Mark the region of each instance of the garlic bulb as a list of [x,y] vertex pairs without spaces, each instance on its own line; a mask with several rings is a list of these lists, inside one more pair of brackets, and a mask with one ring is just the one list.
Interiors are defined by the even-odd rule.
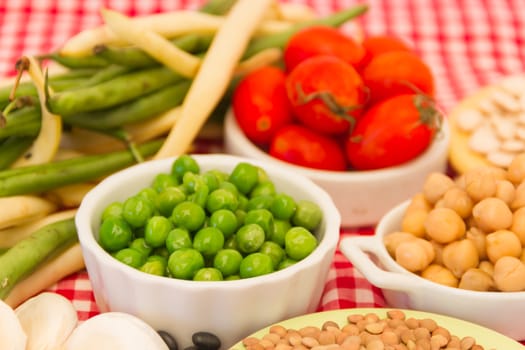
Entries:
[[27,300],[15,309],[15,313],[27,336],[27,346],[26,350],[53,350],[59,348],[65,341],[77,325],[78,321],[77,312],[73,305],[68,299],[57,293],[45,292]]
[[13,309],[8,305],[4,302],[0,300],[0,349],[5,350],[25,350],[27,342],[27,337]]
[[169,350],[166,344],[157,332],[149,325],[142,320],[130,314],[118,312],[107,312],[95,316],[87,320],[81,324],[74,330],[65,344],[64,350],[128,350]]

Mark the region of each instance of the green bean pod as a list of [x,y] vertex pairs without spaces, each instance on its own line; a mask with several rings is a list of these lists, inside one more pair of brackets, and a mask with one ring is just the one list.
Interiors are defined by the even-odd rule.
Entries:
[[78,241],[76,227],[73,218],[46,225],[33,233],[28,237],[20,241],[0,256],[0,291],[0,299],[5,299],[16,284],[31,273],[42,263],[56,256]]
[[[148,68],[161,65],[162,64],[138,47],[112,47],[104,45],[99,45],[94,48],[94,54],[103,58],[115,64],[127,67],[136,68]],[[191,35],[186,35],[170,40],[174,45],[183,50],[190,53],[198,53],[206,50],[209,46],[211,42],[211,36],[201,36],[190,34]]]
[[52,53],[48,54],[42,55],[37,58],[44,59],[49,59],[54,61],[60,64],[65,67],[73,69],[86,68],[101,68],[106,67],[111,64],[110,62],[101,57],[95,56],[72,57],[68,56],[61,55],[60,53]]
[[13,136],[7,138],[0,143],[0,170],[7,169],[31,146],[34,141],[34,137],[30,137],[24,136],[21,137],[17,136]]
[[117,77],[128,73],[132,71],[133,69],[129,67],[126,67],[112,64],[99,70],[95,73],[92,76],[76,86],[78,88],[84,88],[97,85],[104,82],[108,81]]
[[[0,171],[0,197],[11,196],[25,194],[36,194],[45,192],[65,185],[85,182],[95,180],[136,163],[135,158],[130,151],[119,151],[103,154],[84,156],[48,163],[11,169]],[[164,140],[156,140],[136,146],[142,157],[147,157],[153,155],[161,146]]]
[[300,30],[307,27],[317,25],[322,25],[334,27],[338,27],[342,25],[346,22],[365,13],[368,9],[368,5],[364,4],[360,4],[351,8],[339,11],[329,15],[322,17],[299,23],[284,31],[279,33],[254,38],[249,44],[243,56],[243,59],[248,58],[259,52],[272,47],[280,48],[284,48],[286,44],[293,35]]
[[108,109],[62,117],[64,121],[71,125],[88,129],[101,131],[126,125],[127,124],[141,121],[155,117],[168,110],[181,104],[185,96],[191,85],[191,81],[184,80],[176,84],[168,86],[142,97],[121,105]]
[[41,122],[41,115],[39,106],[27,106],[13,111],[5,116],[6,125],[0,128],[0,140],[11,136],[26,136],[35,137],[39,133]]
[[152,92],[163,87],[176,83],[182,80],[182,76],[165,67],[161,67],[131,72],[93,86],[65,91],[49,96],[46,102],[50,111],[61,116],[66,116],[113,107],[122,103],[127,102]]

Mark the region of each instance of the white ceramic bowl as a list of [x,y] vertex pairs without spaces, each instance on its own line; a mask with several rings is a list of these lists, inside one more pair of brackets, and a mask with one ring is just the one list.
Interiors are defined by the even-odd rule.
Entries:
[[346,227],[375,225],[384,214],[393,206],[419,192],[423,185],[426,175],[432,172],[445,172],[447,167],[448,148],[450,137],[449,123],[445,120],[443,124],[443,132],[436,138],[434,143],[421,155],[415,159],[405,164],[385,169],[366,171],[356,171],[340,172],[312,169],[288,163],[273,157],[260,149],[247,138],[238,125],[231,110],[226,117],[224,125],[224,139],[225,149],[228,153],[255,159],[259,159],[286,168],[295,173],[306,176],[323,188],[331,195],[342,216],[342,226]]
[[273,180],[277,190],[287,193],[297,200],[304,199],[315,201],[323,211],[323,219],[317,233],[320,244],[308,257],[290,267],[267,275],[234,281],[208,282],[180,280],[146,274],[119,262],[103,250],[97,242],[101,214],[105,206],[116,200],[123,200],[149,185],[156,174],[170,171],[173,158],[146,162],[116,173],[104,180],[85,196],[76,214],[76,224],[88,274],[94,291],[96,302],[101,312],[110,311],[126,312],[141,318],[158,330],[166,330],[176,337],[180,348],[191,345],[191,335],[198,331],[208,331],[220,336],[223,348],[229,347],[247,335],[271,323],[295,316],[315,311],[320,300],[329,268],[339,239],[340,215],[328,194],[308,179],[292,173],[273,164],[226,155],[194,155],[202,171],[213,169],[229,172],[242,160],[261,166]]
[[400,230],[402,217],[409,203],[405,201],[395,207],[382,218],[376,229],[375,236],[359,236],[342,238],[340,245],[340,250],[355,267],[374,285],[382,289],[386,301],[390,307],[420,310],[447,315],[475,323],[492,329],[517,340],[525,340],[525,292],[482,292],[472,291],[441,285],[423,278],[403,268],[389,255],[383,242],[383,238],[392,232]]

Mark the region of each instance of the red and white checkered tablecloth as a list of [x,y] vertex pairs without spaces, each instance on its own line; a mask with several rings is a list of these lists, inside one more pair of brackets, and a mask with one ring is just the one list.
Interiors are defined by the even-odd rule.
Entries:
[[[286,0],[292,2],[309,4],[320,14],[325,14],[360,3],[367,2],[371,9],[358,21],[366,34],[388,33],[399,36],[412,45],[432,69],[436,78],[437,100],[445,112],[450,110],[459,100],[483,85],[495,82],[503,76],[525,72],[525,0],[520,0]],[[0,76],[14,75],[14,62],[24,53],[32,54],[49,52],[58,47],[75,33],[101,23],[99,9],[103,7],[112,8],[130,15],[138,15],[184,8],[195,8],[204,1],[198,0],[0,0]],[[324,310],[353,307],[379,307],[385,304],[381,292],[366,281],[360,273],[354,269],[341,253],[337,251],[325,285],[325,289],[319,309]],[[98,313],[86,272],[82,272],[65,279],[51,288],[71,299],[78,310],[80,320],[84,320]],[[340,235],[363,234],[373,234],[373,228],[344,228]]]

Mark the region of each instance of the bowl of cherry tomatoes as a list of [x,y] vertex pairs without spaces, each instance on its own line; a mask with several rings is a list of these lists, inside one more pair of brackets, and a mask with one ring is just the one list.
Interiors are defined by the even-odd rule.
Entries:
[[416,193],[429,172],[446,172],[450,133],[447,121],[434,100],[434,79],[431,69],[406,43],[395,37],[383,36],[365,37],[361,42],[338,29],[323,27],[310,27],[292,36],[284,50],[281,65],[264,66],[245,75],[235,87],[232,97],[232,104],[224,122],[224,136],[225,148],[228,153],[268,161],[308,177],[327,191],[332,197],[343,217],[342,226],[374,226],[389,209]]

